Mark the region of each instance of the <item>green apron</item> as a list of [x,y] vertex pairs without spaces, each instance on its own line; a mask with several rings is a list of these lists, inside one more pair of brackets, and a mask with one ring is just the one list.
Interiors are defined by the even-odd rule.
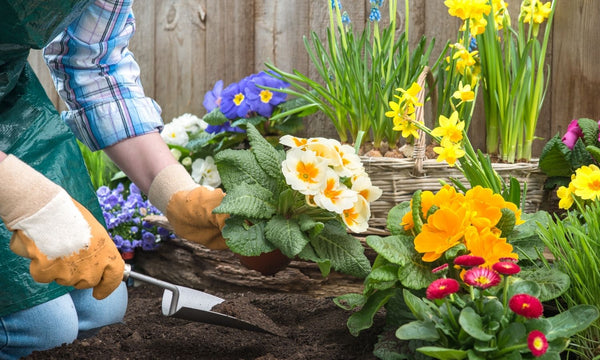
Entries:
[[[62,120],[27,62],[30,48],[41,48],[77,17],[92,2],[84,0],[0,0],[0,150],[16,156],[64,188],[71,196],[89,209],[100,222],[104,224],[100,207],[76,141],[72,133]],[[9,241],[12,234],[0,220],[0,316],[5,315],[43,303],[69,292],[73,288],[61,286],[55,283],[43,284],[35,282],[29,274],[29,260],[15,255],[9,248]]]

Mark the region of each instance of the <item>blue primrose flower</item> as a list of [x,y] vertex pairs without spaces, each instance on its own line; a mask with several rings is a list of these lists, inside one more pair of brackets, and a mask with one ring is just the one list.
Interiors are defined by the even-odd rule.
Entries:
[[285,102],[287,94],[262,88],[260,86],[278,89],[289,87],[289,83],[273,77],[264,72],[260,72],[258,75],[251,77],[245,90],[249,105],[250,105],[250,110],[255,112],[259,115],[266,117],[270,117],[275,107],[281,103]]
[[220,125],[208,125],[206,129],[205,128],[205,132],[213,134],[217,134],[223,132],[245,133],[245,130],[239,127],[231,126],[231,122],[230,121],[226,121],[226,122]]
[[223,80],[218,80],[215,84],[212,90],[206,92],[203,101],[203,105],[207,112],[212,112],[215,108],[219,108],[222,100],[221,94],[223,90]]
[[376,21],[378,21],[377,22],[381,20],[381,14],[378,7],[372,7],[369,15],[369,19],[371,22]]
[[239,83],[232,83],[224,89],[222,93],[221,112],[229,119],[234,119],[246,117],[250,108],[245,93],[246,82],[243,80]]

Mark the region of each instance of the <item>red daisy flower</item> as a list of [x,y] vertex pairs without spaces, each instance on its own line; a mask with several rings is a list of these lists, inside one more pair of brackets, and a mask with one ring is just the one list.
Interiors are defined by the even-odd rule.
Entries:
[[486,289],[495,286],[499,284],[501,280],[499,274],[492,270],[485,268],[476,267],[468,270],[464,274],[464,282],[469,285],[477,287],[482,289]]
[[454,264],[457,265],[465,267],[472,267],[481,265],[485,263],[485,259],[483,257],[471,255],[459,255],[461,256],[457,256],[454,260]]
[[528,294],[515,294],[509,301],[509,306],[512,311],[519,315],[523,316],[527,318],[538,318],[543,315],[543,306],[540,300],[537,298]]
[[460,286],[458,282],[454,279],[448,278],[442,278],[434,281],[430,284],[426,291],[427,298],[431,300],[436,299],[441,299],[451,294],[455,293],[459,290]]
[[534,330],[529,333],[527,341],[530,350],[533,356],[539,357],[545,354],[548,348],[548,344],[547,340],[545,336],[542,332],[537,330]]
[[444,264],[433,269],[432,268],[432,273],[436,273],[444,271],[448,269],[449,265],[446,263]]
[[499,259],[499,261],[504,262],[506,262],[507,261],[516,263],[518,260],[516,258],[508,257],[503,257]]
[[511,261],[502,261],[494,264],[493,263],[492,269],[499,273],[503,275],[513,275],[519,273],[521,269],[520,266],[515,263]]

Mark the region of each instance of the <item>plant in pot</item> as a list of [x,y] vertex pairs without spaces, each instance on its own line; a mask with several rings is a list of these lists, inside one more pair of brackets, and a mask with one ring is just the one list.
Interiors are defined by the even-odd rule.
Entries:
[[[362,278],[370,271],[370,263],[359,240],[347,231],[358,233],[367,230],[370,213],[369,204],[381,195],[381,191],[373,186],[353,148],[347,145],[341,145],[337,140],[318,138],[304,139],[286,135],[279,141],[290,148],[286,151],[281,147],[272,146],[252,124],[246,124],[250,148],[237,150],[230,149],[219,152],[215,159],[226,193],[222,203],[213,212],[230,214],[222,231],[230,250],[244,257],[252,257],[279,251],[287,260],[297,258],[316,262],[325,277],[332,269]],[[262,269],[262,274],[274,274],[278,269]]]
[[353,335],[372,327],[375,314],[384,307],[386,311],[386,325],[374,352],[381,359],[403,358],[470,359],[527,359],[543,355],[549,359],[560,359],[559,354],[569,345],[569,337],[584,329],[598,317],[598,309],[587,305],[575,306],[553,316],[544,317],[542,303],[560,296],[571,285],[569,276],[554,268],[545,268],[539,260],[543,246],[537,231],[547,220],[547,213],[521,214],[515,205],[479,185],[462,193],[447,184],[437,193],[426,191],[414,193],[412,201],[399,204],[390,211],[387,223],[392,235],[385,237],[370,235],[365,242],[378,253],[371,272],[365,279],[363,292],[343,295],[334,300],[339,306],[353,311],[346,324]]

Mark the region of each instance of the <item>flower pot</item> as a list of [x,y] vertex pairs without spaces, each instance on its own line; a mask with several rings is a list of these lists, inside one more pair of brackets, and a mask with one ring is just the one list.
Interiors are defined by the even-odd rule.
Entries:
[[240,263],[249,269],[259,271],[263,276],[273,275],[286,267],[292,260],[286,256],[278,249],[267,253],[262,253],[257,256],[246,256],[235,253],[239,259]]

